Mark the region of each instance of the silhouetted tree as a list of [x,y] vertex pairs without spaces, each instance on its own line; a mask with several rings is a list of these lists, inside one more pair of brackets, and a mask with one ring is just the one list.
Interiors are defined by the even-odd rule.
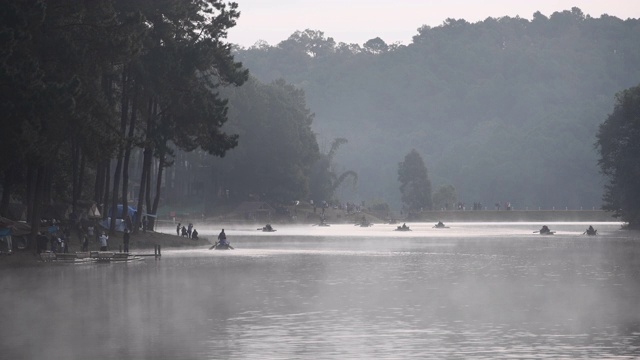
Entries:
[[640,95],[640,85],[623,91],[616,95],[616,103],[613,111],[598,130],[596,146],[600,154],[599,165],[603,174],[607,176],[609,181],[605,188],[603,209],[614,212],[614,216],[619,217],[633,228],[640,226]]
[[401,184],[400,188],[402,203],[405,204],[408,210],[431,209],[432,205],[431,184],[427,174],[427,169],[419,153],[414,149],[406,155],[403,162],[400,162],[398,166],[398,180]]

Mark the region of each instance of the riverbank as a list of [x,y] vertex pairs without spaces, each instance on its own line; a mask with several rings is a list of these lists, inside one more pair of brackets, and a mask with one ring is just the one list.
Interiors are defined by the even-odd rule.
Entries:
[[[196,240],[169,234],[148,231],[135,234],[131,234],[129,249],[130,253],[152,253],[155,246],[160,245],[162,249],[188,247],[207,247],[211,245],[207,238],[200,238]],[[41,264],[45,264],[40,259],[39,255],[30,250],[16,250],[10,255],[4,254],[0,255],[0,267],[9,267],[32,266]],[[117,233],[109,237],[109,251],[119,252],[123,247],[122,233]],[[76,236],[72,236],[69,246],[69,253],[74,253],[81,250],[81,244],[79,240]],[[89,251],[99,251],[99,245],[97,241],[89,241]]]
[[417,213],[411,215],[411,221],[422,221],[426,222],[435,221],[462,222],[619,222],[620,220],[613,217],[613,213],[600,210],[510,210],[506,211],[488,210],[481,210],[479,211],[425,211]]

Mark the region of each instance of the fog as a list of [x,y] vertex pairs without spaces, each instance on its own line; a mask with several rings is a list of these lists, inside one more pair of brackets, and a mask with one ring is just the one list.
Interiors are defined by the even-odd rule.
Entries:
[[[277,233],[262,233],[249,226],[224,225],[236,250],[165,249],[160,260],[147,259],[142,262],[5,269],[0,282],[3,325],[0,331],[0,347],[8,358],[141,358],[189,358],[208,359],[231,358],[389,358],[408,357],[431,358],[486,358],[515,357],[536,358],[633,356],[640,348],[640,293],[637,241],[615,223],[598,224],[599,237],[587,237],[578,232],[588,224],[574,223],[548,224],[557,235],[547,236],[532,234],[539,224],[450,224],[452,234],[438,233],[427,224],[409,224],[415,231],[400,234],[385,226],[361,228],[350,225],[332,225],[329,229],[306,226],[276,226]],[[201,228],[201,234],[216,234],[220,224]],[[343,237],[334,233],[342,229]]]

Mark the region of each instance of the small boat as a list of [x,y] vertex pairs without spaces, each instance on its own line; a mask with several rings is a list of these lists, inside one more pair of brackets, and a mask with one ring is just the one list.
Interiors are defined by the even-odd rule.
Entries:
[[437,224],[433,226],[433,228],[437,228],[440,229],[445,228],[449,228],[449,227],[444,225],[444,223],[440,222],[437,223]]
[[397,228],[393,231],[413,231],[408,227],[410,226],[406,226],[406,224],[401,225],[403,226],[397,226]]
[[555,231],[551,231],[545,224],[540,230],[534,232],[534,233],[538,233],[541,235],[551,235],[555,234]]
[[214,244],[214,249],[217,250],[233,250],[234,248],[229,244],[216,244],[215,246]]
[[267,224],[267,225],[261,228],[258,228],[258,230],[260,230],[264,232],[275,232],[276,230],[272,228],[273,227],[269,224]]
[[209,249],[210,250],[232,250],[234,249],[229,243],[221,244],[217,242],[216,243],[212,245]]

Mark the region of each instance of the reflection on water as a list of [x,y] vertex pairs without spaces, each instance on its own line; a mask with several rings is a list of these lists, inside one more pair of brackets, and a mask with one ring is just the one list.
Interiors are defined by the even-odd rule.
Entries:
[[[148,259],[140,263],[42,267],[5,270],[0,280],[1,315],[0,344],[4,358],[111,358],[281,359],[406,358],[462,358],[477,359],[514,358],[636,358],[640,352],[640,245],[635,234],[619,231],[619,224],[597,224],[600,236],[590,237],[581,235],[588,224],[547,224],[559,233],[551,237],[532,234],[541,224],[451,224],[451,229],[432,229],[430,224],[410,224],[414,232],[396,233],[391,225],[360,228],[349,225],[335,225],[330,228],[282,227],[275,233],[262,233],[250,228],[224,227],[237,251],[165,250],[161,260]],[[198,230],[203,234],[217,234],[218,228]]]

